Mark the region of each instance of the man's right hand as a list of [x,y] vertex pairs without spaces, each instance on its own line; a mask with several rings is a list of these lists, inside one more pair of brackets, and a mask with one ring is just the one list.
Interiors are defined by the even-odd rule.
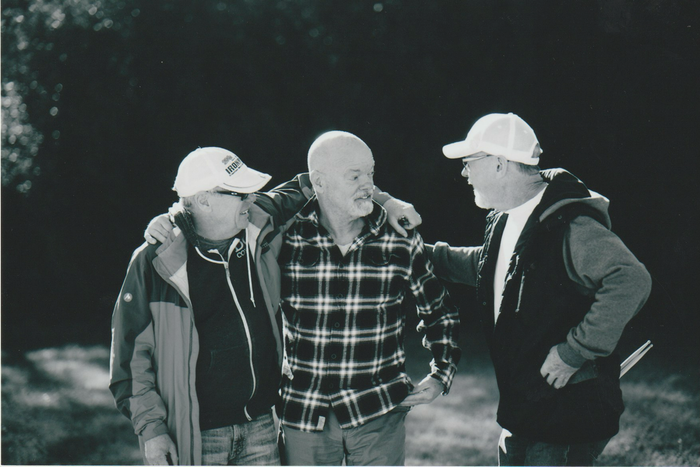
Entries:
[[[162,434],[145,442],[145,458],[149,465],[178,465],[177,449],[175,444],[168,434]],[[168,458],[169,453],[170,463]]]
[[158,242],[164,243],[169,234],[174,229],[170,221],[168,214],[161,214],[150,221],[144,233],[145,240],[150,244],[154,244]]
[[408,235],[406,230],[414,229],[422,223],[422,219],[412,204],[393,198],[386,200],[383,205],[388,215],[388,220],[390,224],[398,233],[404,237]]

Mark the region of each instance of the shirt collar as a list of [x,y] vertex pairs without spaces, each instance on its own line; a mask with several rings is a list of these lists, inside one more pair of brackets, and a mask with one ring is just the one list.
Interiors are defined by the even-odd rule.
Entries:
[[[373,199],[373,211],[368,215],[364,217],[366,221],[366,227],[372,235],[377,236],[379,235],[386,224],[388,216],[384,208],[375,201]],[[315,194],[296,216],[299,221],[312,223],[316,228],[320,227],[319,216],[320,207],[316,196]]]

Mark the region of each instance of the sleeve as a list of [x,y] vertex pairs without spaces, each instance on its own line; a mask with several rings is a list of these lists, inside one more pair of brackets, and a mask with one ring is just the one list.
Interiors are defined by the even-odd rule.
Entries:
[[267,192],[263,192],[257,193],[257,199],[256,204],[273,217],[275,226],[283,225],[289,220],[297,214],[306,203],[313,196],[313,191],[308,172],[296,175],[293,179],[278,186]]
[[377,187],[375,185],[373,192],[373,199],[378,203],[383,206],[388,200],[393,198],[390,194],[382,191]]
[[431,368],[430,376],[443,383],[445,389],[444,394],[448,393],[456,372],[456,368],[461,356],[461,351],[458,346],[460,320],[457,308],[453,303],[448,292],[440,282],[433,272],[433,267],[429,259],[422,239],[418,233],[414,233],[411,237],[410,287],[416,301],[418,315],[421,320],[418,326],[418,331],[424,333],[423,346],[431,351],[433,358],[430,364]]
[[448,282],[468,285],[473,286],[477,286],[478,269],[479,259],[481,255],[482,247],[453,247],[446,243],[442,242],[438,242],[434,245],[426,244],[426,249],[429,257],[434,267],[435,274],[442,280]]
[[155,372],[152,362],[154,343],[153,327],[149,303],[149,288],[154,272],[146,253],[145,245],[134,253],[113,312],[112,321],[112,337],[110,357],[110,382],[109,387],[114,397],[118,410],[131,420],[135,433],[145,441],[168,432],[165,421],[167,414],[165,405],[156,388]]
[[571,366],[579,367],[587,360],[610,355],[614,350],[627,323],[635,316],[645,303],[651,291],[651,277],[644,266],[615,234],[590,217],[580,216],[572,221],[564,241],[564,261],[570,278],[580,286],[594,293],[594,302],[582,322],[568,333],[566,342],[559,345],[557,349],[563,361]]

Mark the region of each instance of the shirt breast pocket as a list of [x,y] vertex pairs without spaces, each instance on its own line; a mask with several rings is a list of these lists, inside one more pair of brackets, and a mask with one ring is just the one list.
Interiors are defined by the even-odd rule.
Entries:
[[369,265],[380,268],[384,268],[390,266],[406,268],[408,264],[408,256],[404,258],[395,252],[384,250],[386,249],[371,249],[366,254],[366,260]]
[[299,265],[303,267],[308,268],[316,266],[319,262],[320,257],[320,253],[319,249],[315,248],[302,248],[300,252],[298,257],[298,261]]

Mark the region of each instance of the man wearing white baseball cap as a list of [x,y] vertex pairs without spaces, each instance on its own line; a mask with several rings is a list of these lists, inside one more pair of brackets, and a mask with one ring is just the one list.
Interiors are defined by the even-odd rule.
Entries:
[[504,430],[499,443],[499,465],[592,465],[611,438],[618,432],[619,418],[624,408],[619,385],[620,363],[615,349],[626,324],[640,310],[650,294],[651,282],[648,272],[610,228],[607,199],[587,188],[581,181],[563,169],[540,170],[538,163],[542,150],[533,129],[518,115],[493,113],[476,120],[465,140],[443,146],[444,156],[462,160],[462,174],[474,190],[475,204],[489,211],[483,246],[455,248],[439,241],[431,250],[436,274],[443,280],[477,286],[477,312],[490,349],[500,392],[497,420]]
[[[224,149],[208,147],[195,150],[182,161],[173,188],[181,198],[167,214],[155,217],[144,234],[148,242],[135,252],[114,313],[111,388],[120,409],[132,420],[148,463],[213,464],[280,464],[275,430],[271,430],[270,405],[279,388],[283,351],[279,315],[281,271],[277,262],[285,229],[294,216],[314,193],[308,174],[303,174],[267,192],[258,192],[271,178],[246,166],[238,156]],[[382,194],[390,225],[406,236],[399,219],[407,218],[407,225],[416,225],[420,218],[411,205]]]
[[234,153],[216,146],[195,149],[181,162],[173,188],[181,199],[172,213],[176,226],[159,245],[144,244],[134,252],[113,315],[110,384],[117,406],[132,422],[147,464],[209,465],[213,464],[274,465],[280,463],[272,409],[278,396],[284,344],[279,327],[280,273],[276,258],[282,241],[267,239],[280,222],[268,212],[275,212],[283,218],[291,218],[312,194],[299,177],[265,195],[258,203],[269,208],[267,212],[255,204],[256,192],[268,183],[270,176],[250,168]]

